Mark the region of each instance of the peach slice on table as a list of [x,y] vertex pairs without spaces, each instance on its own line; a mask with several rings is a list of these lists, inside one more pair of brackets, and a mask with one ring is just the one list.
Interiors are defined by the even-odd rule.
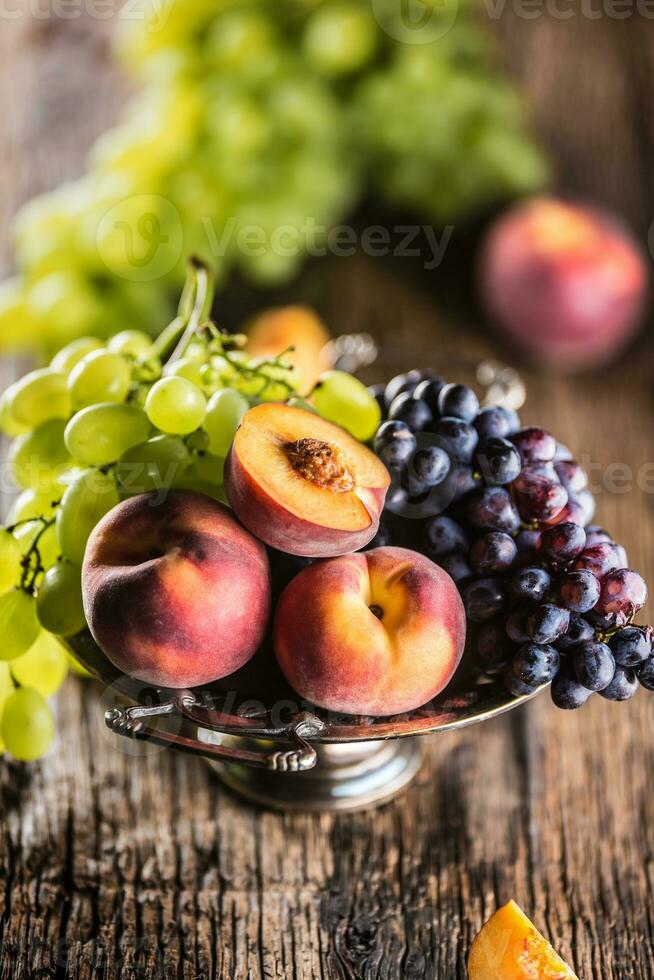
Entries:
[[578,980],[571,968],[561,959],[550,944],[538,931],[533,924],[514,901],[510,901],[496,912],[485,924],[473,943],[468,962],[468,980]]
[[366,545],[376,534],[390,479],[388,471],[371,451],[339,427],[305,410],[277,403],[265,403],[245,413],[225,465],[225,487],[230,504],[241,522],[258,538],[270,546],[290,554],[309,557],[332,557],[358,550]]

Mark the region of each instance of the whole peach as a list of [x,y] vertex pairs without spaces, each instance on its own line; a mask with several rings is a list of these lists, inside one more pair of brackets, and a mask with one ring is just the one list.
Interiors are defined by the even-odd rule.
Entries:
[[352,714],[391,715],[409,711],[429,701],[446,687],[460,662],[465,642],[466,622],[462,601],[454,583],[446,573],[427,558],[409,549],[385,547],[319,562],[303,570],[287,585],[278,602],[274,623],[274,645],[279,664],[291,686],[312,703],[334,711]]
[[505,337],[534,361],[564,371],[594,367],[612,360],[637,330],[646,302],[648,274],[641,246],[617,219],[605,212],[579,204],[555,199],[537,198],[516,205],[493,224],[482,247],[480,259],[480,289],[487,310]]
[[94,639],[114,665],[123,672],[157,686],[184,688],[202,685],[232,673],[250,659],[263,639],[270,614],[270,576],[266,549],[241,526],[226,507],[204,495],[186,491],[172,491],[162,501],[157,493],[143,494],[124,501],[108,513],[91,533],[85,554],[82,578],[85,615]]

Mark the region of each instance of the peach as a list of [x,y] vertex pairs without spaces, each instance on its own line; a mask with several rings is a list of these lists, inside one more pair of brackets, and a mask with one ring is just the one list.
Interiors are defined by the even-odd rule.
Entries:
[[487,310],[508,340],[537,362],[565,371],[592,367],[608,362],[624,347],[639,325],[647,296],[648,273],[642,249],[628,231],[610,214],[574,203],[536,198],[517,205],[493,224],[481,252],[480,285]]
[[572,970],[558,955],[547,940],[541,935],[515,902],[510,901],[493,915],[484,926],[473,943],[468,962],[468,980],[578,980]]
[[172,490],[163,501],[157,493],[140,494],[117,505],[100,522],[91,534],[85,553],[82,578],[85,616],[94,639],[117,669],[156,686],[179,688],[199,686],[230,674],[250,660],[265,635],[270,613],[270,575],[266,550],[234,518],[226,507],[202,494]]
[[306,567],[290,582],[279,599],[274,620],[273,641],[278,663],[292,687],[310,702],[336,712],[386,716],[410,711],[432,699],[446,687],[460,662],[465,642],[466,622],[463,605],[456,586],[449,576],[429,559],[407,548],[383,547],[367,552],[336,558]]
[[274,357],[289,348],[294,349],[286,356],[297,372],[298,390],[304,394],[310,392],[321,373],[332,366],[327,350],[330,334],[314,311],[305,306],[287,306],[264,311],[245,327],[249,337],[248,352],[257,357]]
[[355,551],[365,546],[376,534],[390,479],[388,471],[371,451],[339,427],[306,410],[277,403],[265,403],[249,410],[244,416],[235,437],[225,465],[225,487],[229,502],[241,522],[257,537],[273,548],[290,554],[309,557],[331,557]]

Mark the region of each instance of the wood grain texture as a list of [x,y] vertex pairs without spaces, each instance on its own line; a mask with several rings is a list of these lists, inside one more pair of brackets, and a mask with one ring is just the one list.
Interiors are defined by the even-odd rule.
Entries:
[[[463,980],[469,944],[482,922],[502,902],[514,896],[585,980],[641,980],[654,976],[654,701],[642,693],[628,707],[595,701],[573,716],[555,711],[546,698],[482,727],[429,740],[426,765],[405,796],[375,812],[345,816],[287,816],[257,811],[235,801],[200,762],[119,741],[102,727],[102,691],[72,678],[57,700],[58,746],[43,763],[28,769],[5,760],[0,763],[0,978],[216,978],[220,980],[374,980]],[[523,21],[509,12],[498,25],[509,65],[523,80],[535,102],[537,126],[557,155],[563,184],[617,206],[645,232],[652,213],[652,138],[641,122],[651,117],[652,49],[649,22]],[[115,115],[122,91],[106,66],[105,27],[85,20],[35,27],[26,18],[0,26],[0,85],[6,100],[0,122],[1,227],[22,199],[81,171],[84,150]],[[626,544],[632,563],[654,581],[652,364],[647,342],[612,371],[588,379],[555,381],[531,375],[525,420],[543,422],[597,467],[599,518]],[[454,260],[430,281],[409,260],[377,263],[359,257],[311,266],[292,294],[316,300],[335,331],[367,330],[398,345],[433,344],[437,361],[453,356],[480,357],[493,349],[487,336],[448,302],[458,268]],[[622,494],[605,489],[607,467],[618,463],[632,469],[631,488]],[[2,235],[3,259],[10,260],[6,234]]]

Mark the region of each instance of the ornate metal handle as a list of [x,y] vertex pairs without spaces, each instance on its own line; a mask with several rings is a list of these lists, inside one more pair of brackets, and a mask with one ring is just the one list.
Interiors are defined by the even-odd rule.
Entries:
[[139,705],[127,707],[115,707],[105,712],[105,723],[112,732],[128,738],[145,741],[223,762],[237,762],[256,767],[283,772],[301,772],[315,767],[318,754],[303,735],[316,730],[314,725],[308,725],[306,717],[300,716],[279,735],[292,743],[294,747],[288,750],[281,750],[265,753],[205,742],[182,734],[154,728],[144,723],[147,719],[178,714],[178,705],[172,701],[161,705],[149,707]]

